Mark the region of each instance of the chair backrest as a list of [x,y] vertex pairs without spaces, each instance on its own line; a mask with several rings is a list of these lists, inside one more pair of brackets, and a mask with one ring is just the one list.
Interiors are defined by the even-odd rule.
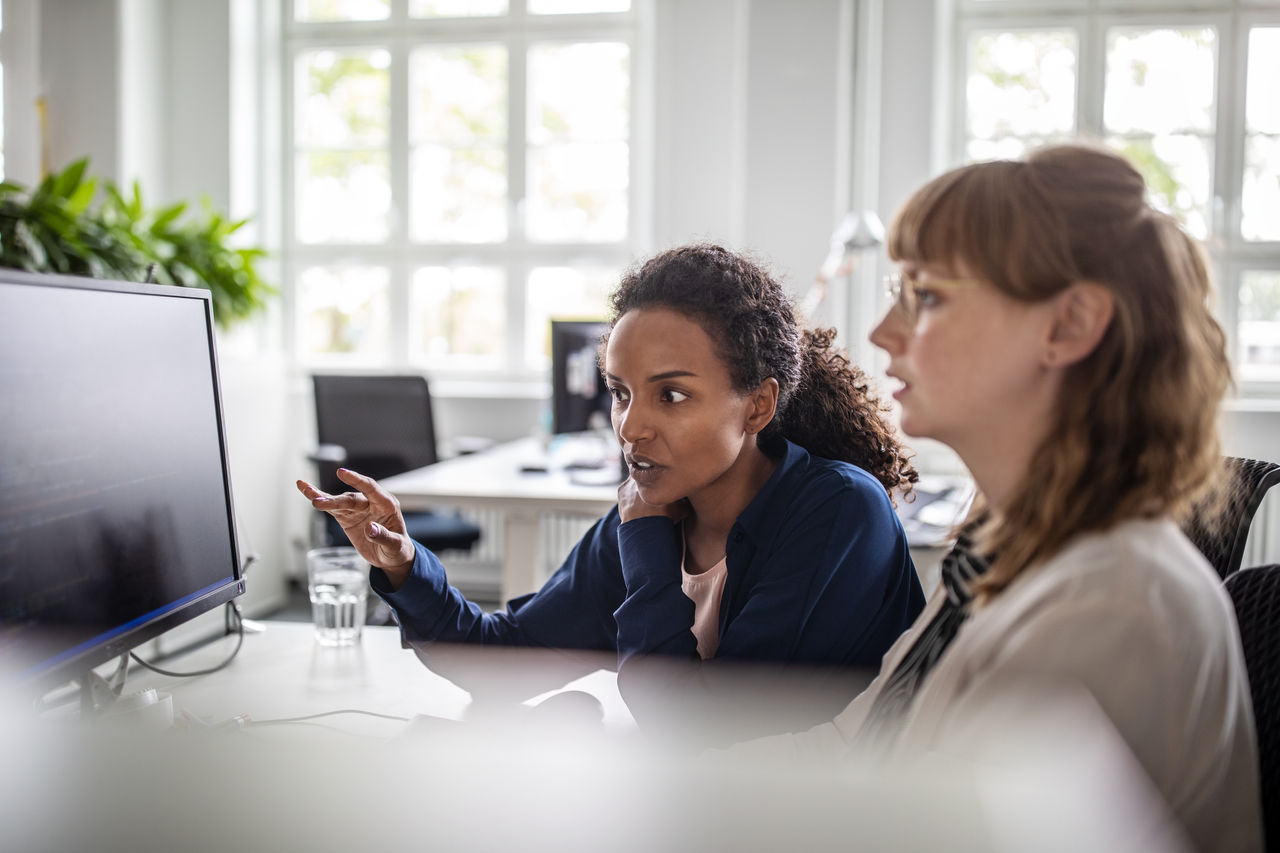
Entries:
[[[435,463],[438,459],[429,388],[424,377],[417,375],[313,375],[317,437],[320,445],[337,445],[345,450],[343,465],[375,478],[382,478]],[[324,491],[347,490],[336,479],[336,464],[322,465],[318,484]]]
[[1224,490],[1220,501],[1211,496],[1195,506],[1182,525],[1183,532],[1204,555],[1224,580],[1240,568],[1251,523],[1266,492],[1280,480],[1280,464],[1236,457],[1223,457]]
[[1225,580],[1225,584],[1236,611],[1248,673],[1257,729],[1264,828],[1269,850],[1280,849],[1280,563],[1237,571]]

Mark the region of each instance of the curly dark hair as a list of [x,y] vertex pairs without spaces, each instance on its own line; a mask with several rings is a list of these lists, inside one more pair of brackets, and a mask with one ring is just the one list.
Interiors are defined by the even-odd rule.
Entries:
[[[672,309],[697,320],[714,342],[737,390],[746,393],[771,376],[779,383],[775,417],[758,437],[762,447],[768,448],[777,436],[785,437],[815,455],[856,464],[876,477],[890,495],[909,492],[918,477],[885,414],[889,408],[871,393],[867,375],[834,345],[835,329],[800,329],[791,301],[780,283],[760,264],[743,255],[713,244],[693,244],[667,250],[627,270],[610,298],[610,331],[619,318],[633,309],[660,307]],[[601,359],[608,339],[607,333],[601,345]]]

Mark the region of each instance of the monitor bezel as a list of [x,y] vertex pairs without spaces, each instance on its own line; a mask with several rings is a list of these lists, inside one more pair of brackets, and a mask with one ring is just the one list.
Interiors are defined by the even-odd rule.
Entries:
[[34,273],[11,269],[0,269],[0,287],[8,284],[104,292],[112,292],[194,300],[202,303],[228,525],[233,566],[231,577],[174,608],[138,617],[141,621],[99,641],[97,637],[84,641],[92,644],[81,652],[70,654],[76,646],[41,661],[33,662],[16,674],[16,689],[38,694],[72,681],[80,680],[91,670],[182,624],[186,623],[243,594],[245,587],[233,492],[211,292],[207,289],[75,276],[55,273]]

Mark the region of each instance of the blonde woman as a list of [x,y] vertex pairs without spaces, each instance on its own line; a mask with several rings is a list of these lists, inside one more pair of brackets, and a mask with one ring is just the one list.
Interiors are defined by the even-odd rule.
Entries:
[[794,750],[812,755],[848,754],[901,762],[949,753],[974,757],[1010,738],[1013,723],[1031,732],[1054,716],[1062,696],[1086,697],[1128,748],[1192,843],[1201,850],[1261,850],[1255,732],[1242,653],[1230,601],[1208,563],[1181,534],[1173,519],[1205,486],[1219,462],[1216,411],[1230,380],[1222,331],[1209,313],[1210,282],[1203,257],[1173,220],[1146,205],[1142,177],[1124,159],[1100,149],[1074,145],[1045,148],[1024,160],[969,165],[936,178],[909,199],[892,224],[888,251],[901,268],[892,285],[897,300],[870,337],[887,354],[905,434],[939,440],[955,450],[973,476],[980,496],[958,547],[943,564],[943,581],[916,622],[885,655],[880,676],[835,720],[807,732],[741,744],[740,752]]

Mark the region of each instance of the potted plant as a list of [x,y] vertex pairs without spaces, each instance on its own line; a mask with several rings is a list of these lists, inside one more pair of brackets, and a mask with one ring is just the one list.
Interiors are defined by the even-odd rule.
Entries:
[[136,181],[127,197],[111,182],[86,176],[88,159],[81,159],[29,189],[13,182],[0,182],[0,266],[26,270],[205,288],[211,291],[215,320],[223,330],[259,312],[277,291],[255,270],[255,262],[266,254],[261,248],[231,246],[231,238],[248,220],[230,220],[213,209],[206,199],[199,215],[190,215],[184,201],[152,211],[144,206]]

